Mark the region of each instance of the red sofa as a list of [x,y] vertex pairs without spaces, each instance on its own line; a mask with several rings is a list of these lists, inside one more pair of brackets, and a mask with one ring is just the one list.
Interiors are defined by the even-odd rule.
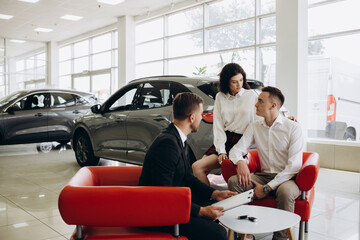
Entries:
[[[308,220],[309,220],[314,199],[314,187],[318,174],[320,166],[320,161],[318,153],[304,152],[303,155],[303,164],[299,172],[296,177],[296,182],[298,186],[301,191],[301,196],[296,200],[295,204],[295,208],[294,212],[299,215],[301,219],[299,231],[299,239],[303,239],[303,233],[308,231]],[[257,150],[250,150],[248,154],[248,166],[251,173],[262,171],[261,170],[260,162]],[[227,183],[229,178],[237,173],[237,168],[228,158],[222,162],[222,175]],[[250,203],[252,205],[256,205],[277,208],[277,203],[275,197],[269,195],[263,199],[256,200]]]
[[[179,231],[178,224],[186,223],[190,220],[191,192],[189,188],[181,187],[148,187],[137,186],[142,167],[132,167],[128,166],[124,167],[103,166],[101,167],[85,167],[79,170],[60,193],[58,205],[60,213],[66,224],[73,225],[77,225],[75,231],[70,240],[84,239],[89,240],[109,239],[113,240],[124,239],[188,239],[179,235]],[[174,225],[174,234],[159,232],[149,231],[138,227],[157,226],[164,226],[166,225]]]

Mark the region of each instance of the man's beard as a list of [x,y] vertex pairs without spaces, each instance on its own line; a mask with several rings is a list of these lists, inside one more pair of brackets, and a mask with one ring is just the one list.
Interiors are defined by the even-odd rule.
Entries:
[[191,133],[197,132],[199,128],[199,125],[197,126],[194,125],[196,124],[190,126],[191,130]]

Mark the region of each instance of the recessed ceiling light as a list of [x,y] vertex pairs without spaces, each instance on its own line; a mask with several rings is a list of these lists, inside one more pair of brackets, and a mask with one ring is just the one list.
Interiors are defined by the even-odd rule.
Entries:
[[14,39],[10,40],[10,42],[17,43],[25,43],[25,41],[23,40],[19,40]]
[[66,14],[68,15],[65,15],[61,17],[60,18],[62,19],[74,21],[77,21],[83,18],[84,17],[72,15]]
[[36,3],[40,0],[17,0],[19,1],[31,3]]
[[41,32],[49,32],[53,31],[53,29],[41,28],[35,28],[34,31]]
[[14,17],[15,16],[3,14],[0,14],[0,19],[3,19],[8,20]]
[[125,1],[126,0],[98,0],[99,3],[102,3],[112,5],[116,5],[121,3]]

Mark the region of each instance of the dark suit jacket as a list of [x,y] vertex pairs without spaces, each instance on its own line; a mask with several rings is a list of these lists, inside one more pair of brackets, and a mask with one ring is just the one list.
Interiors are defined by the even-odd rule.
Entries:
[[192,194],[191,216],[197,216],[200,209],[199,200],[196,204],[194,199],[209,201],[212,193],[215,190],[203,183],[193,175],[189,157],[190,154],[185,151],[181,138],[174,124],[172,123],[154,140],[145,157],[142,171],[139,182],[139,186],[175,186],[190,187]]

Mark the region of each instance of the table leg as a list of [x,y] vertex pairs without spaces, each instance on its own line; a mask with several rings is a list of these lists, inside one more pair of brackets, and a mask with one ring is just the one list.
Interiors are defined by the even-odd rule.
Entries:
[[290,240],[294,240],[294,239],[291,228],[288,228],[287,231],[289,239]]
[[228,233],[228,240],[231,240],[232,238],[233,233],[234,234],[233,230],[230,230],[229,228]]
[[241,240],[246,240],[247,234],[241,234]]

